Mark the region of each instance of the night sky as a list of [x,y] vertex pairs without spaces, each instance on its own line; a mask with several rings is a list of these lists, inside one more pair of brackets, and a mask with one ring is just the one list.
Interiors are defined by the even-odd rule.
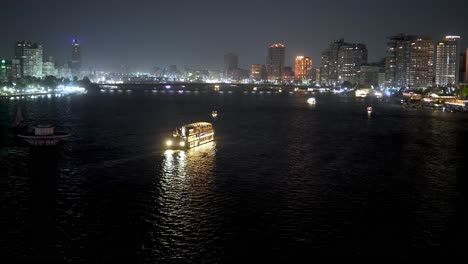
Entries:
[[64,62],[70,55],[71,39],[76,35],[81,39],[84,65],[100,69],[115,69],[122,65],[130,65],[132,70],[148,70],[154,66],[164,67],[171,64],[216,70],[222,68],[224,53],[229,52],[238,53],[240,66],[247,69],[250,64],[258,63],[265,64],[268,43],[279,42],[286,44],[286,65],[293,65],[294,56],[300,54],[311,56],[315,67],[319,66],[320,54],[331,41],[343,37],[347,41],[367,44],[369,52],[369,61],[377,61],[385,55],[386,37],[398,33],[428,35],[437,40],[447,34],[462,35],[462,48],[468,47],[468,1],[458,0],[432,1],[424,0],[364,0],[360,1],[330,0],[325,1],[307,0],[276,1],[250,0],[223,1],[219,0],[192,0],[152,1],[134,0],[130,1],[69,0],[11,0],[2,2],[3,26],[0,41],[0,57],[13,58],[14,42],[24,40],[42,43],[44,47],[44,57],[51,55],[60,62]]

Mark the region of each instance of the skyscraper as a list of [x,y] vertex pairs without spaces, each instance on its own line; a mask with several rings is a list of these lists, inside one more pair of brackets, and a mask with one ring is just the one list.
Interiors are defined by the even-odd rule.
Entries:
[[304,80],[309,78],[311,76],[307,76],[312,72],[310,72],[312,68],[312,62],[311,58],[302,56],[296,56],[295,61],[295,79],[298,80]]
[[434,73],[433,69],[434,53],[434,43],[430,37],[419,37],[414,35],[401,34],[390,37],[387,43],[387,54],[385,66],[386,87],[405,88],[426,88],[432,85]]
[[339,39],[330,44],[328,48],[322,52],[321,61],[321,66],[320,70],[321,78],[320,82],[326,85],[335,86],[338,82],[338,55],[340,47],[344,44],[344,39]]
[[341,85],[342,82],[347,81],[354,83],[358,82],[358,77],[357,75],[361,65],[367,63],[367,49],[365,44],[345,43],[344,39],[339,39],[330,44],[328,48],[322,52],[321,62],[322,66],[320,70],[321,76],[321,83],[332,86]]
[[267,60],[266,64],[268,76],[268,80],[273,81],[281,81],[283,73],[284,62],[285,58],[285,48],[284,44],[276,43],[269,46],[268,51]]
[[434,73],[433,72],[434,50],[434,43],[430,37],[426,37],[424,38],[419,38],[411,42],[409,67],[407,69],[407,78],[406,83],[408,87],[413,88],[427,88],[428,86],[432,86]]
[[410,62],[410,55],[411,43],[417,39],[417,36],[404,34],[400,34],[398,35],[389,37],[387,44],[387,52],[385,68],[386,87],[406,87],[407,74],[407,70],[409,66]]
[[224,78],[228,79],[232,79],[234,76],[238,68],[238,57],[236,54],[232,53],[226,53],[224,57]]
[[356,44],[344,43],[340,47],[338,51],[338,85],[346,81],[353,83],[358,83],[359,79],[358,74],[362,65],[367,63],[368,52],[365,44]]
[[21,77],[29,76],[41,78],[42,77],[43,51],[42,46],[36,43],[26,42],[17,42],[15,46],[15,59],[19,60],[21,67]]
[[79,39],[75,38],[72,41],[72,49],[70,65],[71,72],[73,76],[79,76],[80,74],[82,63],[81,52],[81,48]]
[[460,47],[459,43],[460,37],[458,36],[447,36],[437,43],[436,50],[436,57],[435,84],[438,86],[443,86],[452,87],[458,83],[459,79],[459,61]]

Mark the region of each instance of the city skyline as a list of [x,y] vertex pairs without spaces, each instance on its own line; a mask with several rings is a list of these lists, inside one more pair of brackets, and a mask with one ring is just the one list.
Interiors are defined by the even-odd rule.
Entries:
[[[467,46],[468,29],[464,27],[467,18],[463,14],[468,4],[460,1],[429,6],[420,1],[413,1],[400,10],[396,10],[403,1],[377,3],[365,1],[367,15],[356,16],[352,13],[361,7],[345,2],[336,4],[302,1],[294,1],[280,7],[273,2],[259,1],[252,5],[246,2],[220,3],[214,1],[184,2],[180,5],[146,1],[97,3],[89,1],[73,2],[73,10],[69,8],[69,1],[54,2],[49,0],[38,3],[34,1],[23,1],[6,4],[6,20],[13,26],[4,28],[5,36],[0,44],[0,57],[12,57],[13,44],[18,41],[30,41],[43,44],[45,57],[52,56],[58,60],[69,60],[69,46],[75,36],[80,39],[83,49],[83,67],[112,68],[121,65],[127,65],[137,70],[149,69],[156,66],[177,65],[218,70],[223,68],[223,56],[230,51],[239,55],[239,68],[248,69],[251,64],[263,64],[267,53],[267,47],[273,43],[282,43],[286,45],[285,66],[293,66],[295,56],[299,54],[310,57],[319,64],[321,53],[331,41],[342,38],[350,42],[366,44],[369,51],[369,62],[378,61],[385,56],[387,37],[401,33],[429,36],[437,40],[448,34],[460,35],[462,48]],[[53,2],[55,9],[46,8]]]

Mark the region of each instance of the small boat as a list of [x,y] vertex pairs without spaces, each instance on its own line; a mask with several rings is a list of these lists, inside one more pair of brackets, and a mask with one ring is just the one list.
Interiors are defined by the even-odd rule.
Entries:
[[15,118],[15,119],[12,125],[14,132],[15,135],[17,135],[22,132],[26,132],[28,128],[26,124],[25,126],[24,119],[21,108],[22,107],[18,106],[17,111]]
[[372,114],[373,108],[369,106],[368,108],[367,106],[367,111],[370,116],[371,112]]
[[24,120],[23,114],[22,113],[21,108],[22,107],[18,106],[17,111],[15,118],[14,125],[15,127],[19,127],[22,123]]
[[316,101],[314,97],[310,97],[312,98],[308,98],[307,103],[311,105],[315,105],[316,103]]
[[211,115],[212,115],[213,118],[216,118],[218,115],[217,111],[212,111]]
[[213,127],[211,123],[203,122],[198,122],[196,123],[188,124],[174,130],[171,138],[166,140],[165,144],[168,149],[188,149],[196,147],[205,144],[214,140],[214,131]]
[[17,135],[31,145],[36,146],[52,146],[56,145],[71,134],[60,132],[55,132],[54,126],[48,125],[38,125],[33,127],[33,132],[29,132]]

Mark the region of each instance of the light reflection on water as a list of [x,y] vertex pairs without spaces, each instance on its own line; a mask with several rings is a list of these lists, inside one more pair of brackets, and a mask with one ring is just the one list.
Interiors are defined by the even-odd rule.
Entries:
[[215,202],[213,189],[216,154],[216,144],[212,142],[195,148],[184,151],[176,150],[166,150],[163,154],[159,182],[155,184],[156,190],[153,197],[155,207],[151,210],[149,220],[152,224],[149,234],[150,238],[149,244],[143,245],[143,253],[150,260],[197,259],[201,256],[193,256],[193,245],[199,244],[201,248],[208,248],[215,238],[209,239],[205,238],[215,235],[212,229],[216,227],[211,221],[216,206],[209,204]]
[[[311,106],[305,102],[311,93],[277,94],[257,93],[239,94],[199,92],[181,95],[162,91],[149,96],[143,93],[95,95],[20,101],[25,115],[29,121],[49,120],[54,124],[69,127],[73,136],[67,141],[55,164],[47,155],[34,155],[28,159],[29,148],[18,145],[8,127],[14,119],[19,101],[0,103],[0,201],[3,208],[0,219],[8,234],[0,237],[0,246],[15,259],[32,258],[32,252],[41,253],[45,258],[96,263],[100,260],[120,260],[126,256],[131,264],[139,256],[147,263],[222,263],[236,256],[251,255],[289,260],[295,256],[307,256],[311,253],[347,255],[419,253],[461,252],[462,230],[466,229],[465,216],[467,137],[467,115],[424,111],[371,100],[357,100],[353,97],[316,95],[317,105]],[[214,122],[217,142],[186,151],[162,151],[154,140],[167,134],[168,129],[197,120],[205,120],[214,108],[222,114]],[[31,241],[31,222],[42,235],[36,236],[34,252],[23,245]],[[374,109],[371,118],[367,117],[366,107],[371,105]],[[37,171],[51,171],[46,178]],[[33,212],[31,200],[34,194],[36,198]]]

